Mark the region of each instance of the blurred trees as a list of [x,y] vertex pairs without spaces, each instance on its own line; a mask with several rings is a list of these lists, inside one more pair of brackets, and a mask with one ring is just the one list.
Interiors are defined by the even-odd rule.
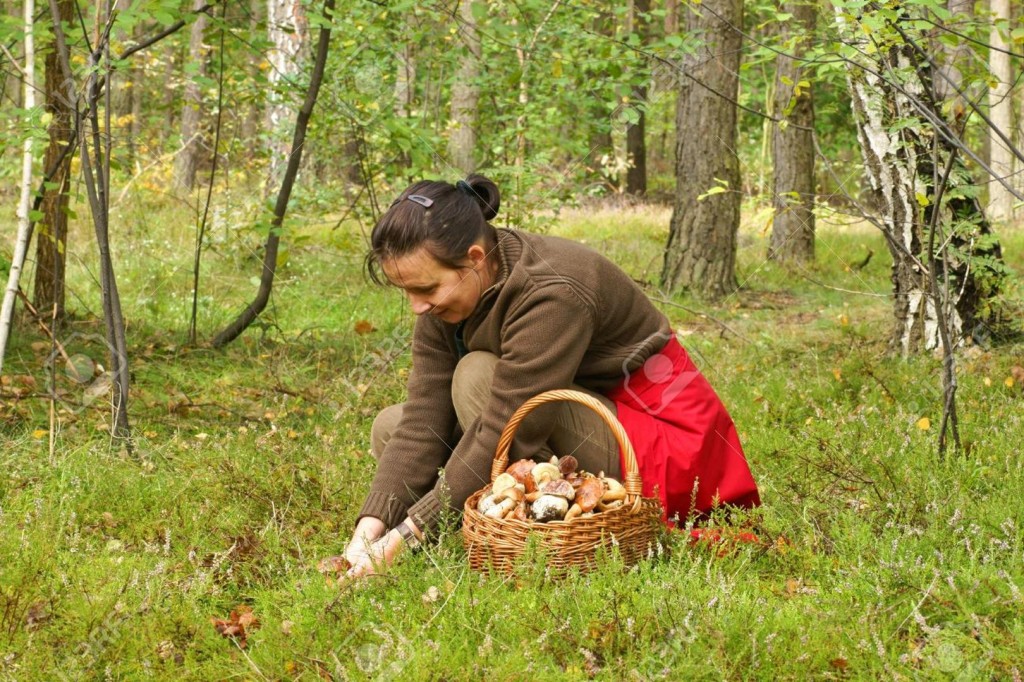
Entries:
[[[847,76],[875,69],[880,87],[905,88],[902,67],[869,65],[848,51],[852,38],[841,36],[834,18],[844,2],[685,2],[658,0],[553,2],[549,0],[429,2],[347,2],[332,20],[336,38],[327,56],[321,102],[310,122],[294,189],[306,208],[370,223],[408,181],[425,176],[454,180],[473,170],[489,174],[506,190],[500,224],[543,230],[550,210],[601,195],[631,193],[674,204],[660,284],[715,298],[735,288],[734,257],[740,203],[774,204],[770,254],[784,260],[812,257],[814,214],[837,210],[878,220],[893,208],[875,192],[864,164]],[[98,79],[99,144],[111,165],[107,200],[141,190],[194,203],[186,188],[209,183],[212,158],[224,161],[213,186],[248,187],[253,193],[247,216],[230,234],[240,243],[266,242],[272,231],[287,241],[289,222],[276,223],[263,197],[278,188],[291,154],[292,126],[308,85],[312,61],[309,39],[325,20],[311,3],[295,0],[249,0],[225,3],[222,15],[193,0],[119,0],[108,27],[104,12],[85,12],[67,27],[75,83],[82,84],[100,36],[112,35],[111,83]],[[1004,0],[952,24],[946,1],[920,0],[913,12],[883,3],[872,10],[889,36],[905,23],[930,37],[904,58],[928,62],[960,87],[947,98],[941,78],[932,78],[942,120],[959,125],[957,185],[1011,226],[1020,191],[1021,60],[1024,26]],[[69,170],[69,157],[43,188],[42,177],[75,128],[66,100],[47,98],[46,110],[22,108],[18,70],[21,4],[8,0],[0,38],[6,51],[1,106],[5,117],[0,187],[14,187],[16,151],[27,135],[48,139],[49,151],[38,154],[35,172],[38,197],[33,297],[41,309],[62,308],[63,218],[86,214],[81,169]],[[36,30],[49,93],[67,79],[49,46],[50,19],[45,12]],[[921,130],[926,139],[937,124],[918,113],[889,123]],[[205,74],[206,63],[224,58],[223,90]],[[206,45],[203,36],[224,28],[226,46]],[[223,140],[213,149],[214,114],[223,115]]]

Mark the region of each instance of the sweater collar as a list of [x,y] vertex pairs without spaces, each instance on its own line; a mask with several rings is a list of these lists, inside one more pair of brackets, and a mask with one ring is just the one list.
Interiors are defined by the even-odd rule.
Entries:
[[475,314],[488,306],[501,290],[506,282],[512,270],[522,255],[523,247],[521,237],[512,230],[504,229],[496,229],[498,264],[498,272],[495,280],[482,294],[473,314]]

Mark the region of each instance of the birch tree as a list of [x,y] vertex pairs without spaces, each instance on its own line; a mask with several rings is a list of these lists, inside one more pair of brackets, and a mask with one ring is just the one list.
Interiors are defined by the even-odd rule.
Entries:
[[286,95],[300,72],[302,51],[307,39],[307,29],[308,23],[303,10],[301,0],[268,0],[267,11],[268,36],[273,47],[268,56],[270,66],[268,74],[271,92],[266,110],[266,120],[268,135],[269,168],[266,187],[267,193],[279,185],[293,149],[288,138],[289,125],[292,119],[293,106]]
[[[12,261],[0,315],[0,374],[2,374],[3,361],[12,324],[15,300],[18,292],[21,271],[25,261],[32,224],[30,213],[32,192],[33,148],[33,139],[29,134],[23,143],[21,188],[17,214],[18,228]],[[24,109],[31,111],[35,106],[35,52],[33,32],[35,7],[34,0],[24,0],[25,54],[24,66],[22,72],[24,87]]]
[[[887,24],[871,12],[857,17],[839,8],[836,23],[850,48],[845,52],[853,65],[847,72],[860,145],[870,186],[878,195],[878,224],[887,240],[893,261],[892,276],[894,300],[891,348],[904,355],[940,347],[945,334],[954,348],[973,333],[977,324],[987,324],[988,304],[998,291],[1001,280],[1001,250],[977,197],[979,192],[963,160],[960,138],[937,106],[930,63],[916,54],[910,20],[903,28],[906,36],[867,38],[871,31]],[[930,280],[932,264],[937,263],[941,271],[942,288],[936,292]],[[856,24],[864,21],[872,22],[865,30]]]
[[[989,98],[991,124],[989,136],[991,167],[995,175],[1013,182],[1015,166],[1015,155],[998,133],[1000,132],[1013,139],[1013,102],[1012,89],[1014,79],[1009,45],[1004,37],[1002,28],[1008,25],[1011,19],[1010,0],[991,0],[992,22],[990,36],[989,65],[991,76]],[[997,182],[990,182],[990,191],[989,213],[994,221],[1013,221],[1015,199],[1009,190]]]

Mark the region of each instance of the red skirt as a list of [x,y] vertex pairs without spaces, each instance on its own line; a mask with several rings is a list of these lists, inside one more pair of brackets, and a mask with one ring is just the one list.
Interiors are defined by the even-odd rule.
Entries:
[[607,396],[616,403],[618,417],[633,444],[643,482],[643,495],[653,496],[656,487],[665,511],[665,523],[671,527],[674,522],[684,523],[692,510],[701,515],[722,504],[749,508],[760,504],[757,487],[744,455],[735,426],[724,405],[673,335],[659,353],[652,356]]

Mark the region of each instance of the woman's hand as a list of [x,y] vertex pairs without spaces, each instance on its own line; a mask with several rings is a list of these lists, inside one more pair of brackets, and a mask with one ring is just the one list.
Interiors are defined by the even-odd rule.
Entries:
[[404,544],[402,537],[396,530],[391,530],[378,540],[365,547],[365,551],[353,556],[350,560],[352,566],[345,575],[350,578],[360,578],[377,573],[393,562],[400,552]]
[[372,517],[363,517],[357,524],[352,537],[345,550],[343,556],[352,566],[365,561],[373,544],[383,536],[387,530],[382,520]]

